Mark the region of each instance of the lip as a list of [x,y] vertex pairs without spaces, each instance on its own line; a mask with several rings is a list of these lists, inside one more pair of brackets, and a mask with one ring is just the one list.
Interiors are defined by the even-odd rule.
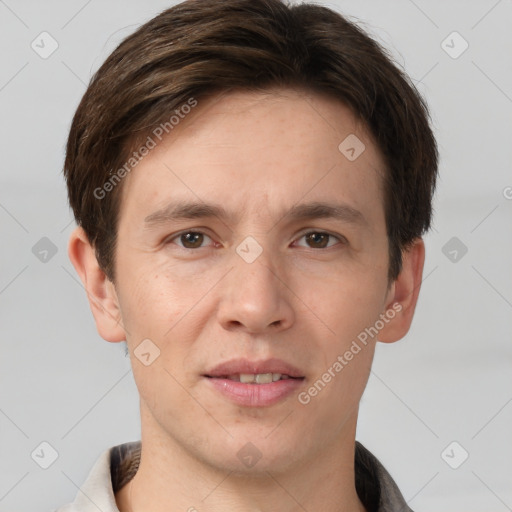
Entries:
[[281,359],[273,358],[261,361],[250,361],[247,359],[240,358],[230,360],[222,363],[204,373],[203,376],[210,377],[223,377],[236,374],[253,374],[276,373],[285,374],[295,378],[304,378],[303,373],[297,368]]
[[[303,384],[305,377],[299,369],[294,366],[279,359],[273,358],[262,361],[250,361],[246,359],[235,359],[222,363],[207,371],[203,376],[210,386],[225,397],[238,405],[250,407],[267,407],[279,402],[298,390]],[[248,374],[281,373],[293,378],[263,384],[243,383],[231,380],[226,376],[243,373]]]
[[231,401],[241,406],[252,407],[267,407],[276,404],[298,390],[303,384],[304,378],[282,380],[266,384],[257,384],[243,383],[220,377],[205,377],[206,382]]

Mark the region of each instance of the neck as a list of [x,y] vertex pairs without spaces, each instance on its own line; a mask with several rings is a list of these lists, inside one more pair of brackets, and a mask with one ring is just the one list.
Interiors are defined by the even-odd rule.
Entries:
[[132,480],[116,493],[116,501],[120,512],[139,512],[146,510],[164,512],[223,512],[228,509],[244,512],[265,512],[271,510],[279,510],[285,512],[302,512],[306,510],[321,510],[325,512],[366,512],[356,493],[354,469],[355,431],[356,418],[340,434],[335,445],[326,445],[312,457],[306,460],[295,460],[286,470],[280,465],[263,467],[257,471],[258,463],[249,471],[241,471],[237,468],[218,467],[199,457],[156,428],[149,428],[143,421],[141,457],[138,471]]

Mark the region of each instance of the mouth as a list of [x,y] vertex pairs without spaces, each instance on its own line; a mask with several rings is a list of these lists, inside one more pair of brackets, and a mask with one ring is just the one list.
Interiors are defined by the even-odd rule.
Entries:
[[254,407],[267,407],[279,403],[298,391],[305,379],[303,372],[296,367],[285,361],[275,358],[259,361],[251,361],[245,358],[240,358],[226,361],[206,371],[202,376],[209,388],[224,399],[239,406]]
[[203,376],[214,378],[222,378],[247,382],[266,383],[288,378],[304,378],[303,372],[291,364],[283,360],[275,358],[271,358],[266,360],[252,361],[245,358],[239,358],[223,362],[212,368],[204,372]]
[[212,379],[225,379],[246,384],[268,384],[279,381],[284,380],[292,379],[297,380],[303,380],[305,377],[293,377],[289,375],[285,374],[277,373],[260,373],[256,374],[246,373],[242,373],[238,374],[224,375],[217,376],[205,375],[203,376]]

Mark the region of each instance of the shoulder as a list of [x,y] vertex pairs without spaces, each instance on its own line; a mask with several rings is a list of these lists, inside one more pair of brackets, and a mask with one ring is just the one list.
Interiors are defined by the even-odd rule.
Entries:
[[356,441],[355,454],[355,471],[356,489],[359,497],[369,512],[412,512],[402,495],[397,485],[391,476],[379,460],[366,448],[360,442]]
[[83,484],[78,491],[73,502],[58,508],[53,512],[96,512],[100,510],[104,512],[118,512],[114,493],[133,477],[138,468],[140,457],[140,440],[115,446],[104,451],[96,461]]

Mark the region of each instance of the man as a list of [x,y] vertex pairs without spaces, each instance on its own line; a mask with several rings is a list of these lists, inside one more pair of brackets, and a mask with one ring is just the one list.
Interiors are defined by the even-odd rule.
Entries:
[[376,343],[402,339],[410,327],[420,287],[424,258],[423,233],[428,229],[437,170],[437,150],[426,107],[416,90],[373,40],[339,14],[318,5],[287,5],[278,0],[191,0],[175,6],[145,24],[119,46],[96,73],[74,117],[68,141],[65,168],[69,197],[78,225],[69,242],[69,256],[85,286],[99,334],[109,342],[126,342],[140,396],[141,441],[110,448],[98,461],[75,500],[61,511],[302,511],[410,511],[390,474],[355,438],[359,402],[368,379]]

